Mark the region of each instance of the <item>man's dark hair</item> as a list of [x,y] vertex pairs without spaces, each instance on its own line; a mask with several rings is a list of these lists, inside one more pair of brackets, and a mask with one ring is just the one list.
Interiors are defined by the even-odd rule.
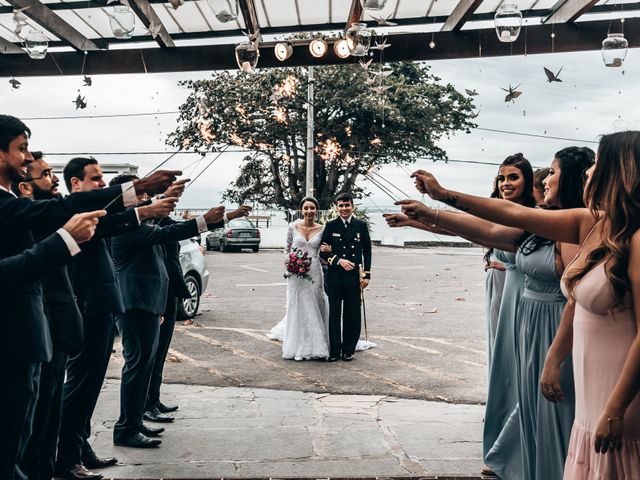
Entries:
[[91,157],[87,158],[83,157],[77,157],[70,160],[66,165],[63,170],[63,175],[66,187],[70,193],[72,187],[71,183],[71,179],[75,177],[81,179],[79,180],[84,180],[84,176],[85,174],[84,169],[87,165],[91,165],[98,164],[98,162],[95,158]]
[[353,197],[351,194],[347,193],[340,193],[335,199],[335,203],[341,202],[350,202],[353,206],[354,202]]
[[42,151],[32,151],[31,154],[33,158],[34,161],[37,161],[42,160],[44,155]]
[[139,179],[136,175],[130,174],[120,174],[115,177],[109,182],[109,186],[119,185]]
[[12,116],[0,114],[0,151],[8,152],[11,141],[24,134],[28,137],[30,137],[31,133],[30,129],[20,120],[17,118]]

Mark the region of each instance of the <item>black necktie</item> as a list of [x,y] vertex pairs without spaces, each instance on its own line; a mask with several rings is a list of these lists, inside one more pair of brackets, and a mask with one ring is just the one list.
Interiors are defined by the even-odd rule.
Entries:
[[347,221],[344,222],[345,229],[347,229],[349,225],[349,222]]

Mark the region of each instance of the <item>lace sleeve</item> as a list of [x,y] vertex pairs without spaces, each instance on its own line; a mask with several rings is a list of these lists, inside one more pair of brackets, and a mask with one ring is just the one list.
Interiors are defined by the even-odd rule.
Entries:
[[294,222],[291,222],[288,227],[287,235],[284,253],[285,256],[289,254],[291,252],[293,240],[294,233],[293,229],[295,228],[294,226]]

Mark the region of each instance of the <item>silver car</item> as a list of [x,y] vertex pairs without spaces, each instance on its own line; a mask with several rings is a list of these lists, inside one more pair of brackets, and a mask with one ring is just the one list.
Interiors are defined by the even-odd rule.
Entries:
[[206,249],[209,250],[216,248],[223,252],[229,251],[233,249],[241,250],[243,248],[251,249],[255,252],[259,251],[261,238],[259,229],[255,227],[251,221],[245,218],[236,218],[228,222],[224,228],[215,229],[207,234],[206,239]]
[[198,311],[201,295],[206,289],[208,284],[209,276],[205,257],[197,237],[192,238],[180,241],[180,252],[179,257],[185,281],[191,297],[184,300],[178,304],[178,319],[190,319],[194,317]]

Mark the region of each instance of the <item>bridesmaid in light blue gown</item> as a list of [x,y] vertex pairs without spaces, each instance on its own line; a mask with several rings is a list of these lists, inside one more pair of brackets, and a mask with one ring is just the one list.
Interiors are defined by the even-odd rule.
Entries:
[[506,274],[504,266],[501,262],[497,261],[494,252],[490,252],[486,255],[485,274],[485,314],[487,347],[487,372],[490,372],[491,364],[492,359],[500,309]]

